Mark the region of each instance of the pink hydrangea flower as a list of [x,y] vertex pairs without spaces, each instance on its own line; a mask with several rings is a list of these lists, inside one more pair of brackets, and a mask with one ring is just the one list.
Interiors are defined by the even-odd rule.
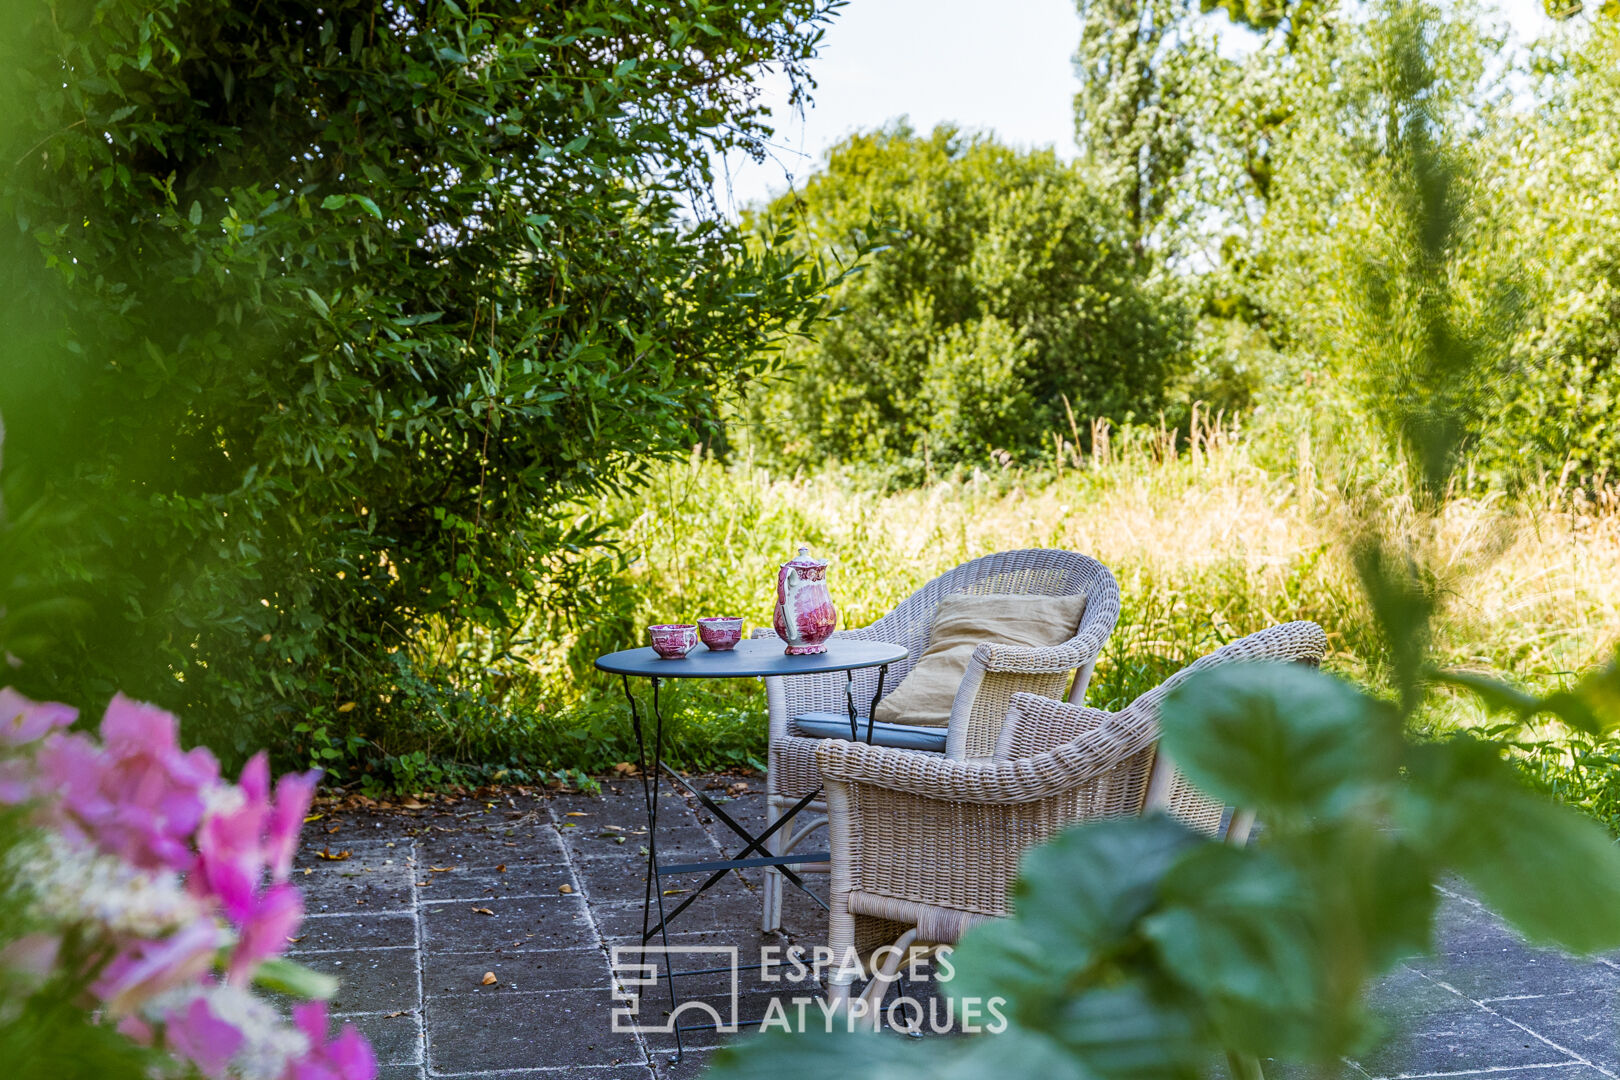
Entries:
[[136,941],[109,963],[91,991],[115,1014],[129,1013],[143,1001],[175,987],[198,980],[212,969],[216,952],[225,943],[219,927],[211,921],[196,921],[162,939]]
[[196,1065],[201,1072],[210,1077],[225,1077],[227,1064],[246,1039],[243,1033],[232,1024],[213,1015],[206,998],[198,996],[185,1008],[168,1016],[164,1026],[166,1039],[170,1049]]
[[32,701],[9,687],[0,689],[0,744],[17,746],[37,741],[53,730],[71,725],[77,718],[77,710],[65,704],[48,702],[42,703]]
[[0,805],[18,805],[30,800],[34,793],[34,772],[30,762],[19,758],[0,759]]
[[[252,1056],[282,1080],[375,1080],[376,1062],[369,1043],[350,1025],[329,1041],[324,1003],[295,1009],[296,1031],[245,986],[263,960],[281,954],[303,918],[303,895],[288,879],[304,817],[313,798],[318,772],[284,775],[272,790],[266,755],[251,758],[236,786],[223,782],[214,756],[207,749],[180,750],[176,718],[161,709],[117,695],[106,710],[98,740],[64,730],[77,716],[67,705],[33,702],[6,688],[0,692],[0,804],[37,803],[36,822],[55,832],[59,848],[114,870],[110,880],[165,883],[175,898],[201,901],[176,930],[157,938],[157,926],[110,918],[107,905],[91,905],[70,920],[116,952],[90,990],[105,1005],[104,1018],[138,1043],[163,1046],[207,1076],[224,1080],[238,1055]],[[0,955],[0,966],[15,976],[54,968],[59,937],[54,932],[20,940]],[[232,937],[224,921],[237,928],[223,983],[214,974]]]
[[278,955],[285,950],[289,938],[295,935],[303,916],[303,898],[300,890],[293,885],[281,884],[271,888],[254,905],[253,911],[241,925],[239,937],[230,962],[229,977],[233,983],[249,978],[260,961]]
[[83,736],[56,734],[47,739],[38,756],[38,766],[45,793],[55,793],[70,823],[102,849],[142,869],[190,870],[195,862],[191,840],[203,816],[207,795],[220,785],[217,761],[205,748],[180,751],[175,717],[153,706],[136,702],[118,694],[109,705],[102,726],[103,748]]
[[377,1068],[374,1054],[369,1044],[352,1025],[345,1024],[337,1039],[327,1042],[327,1015],[325,1001],[314,1001],[293,1008],[294,1022],[309,1041],[310,1048],[305,1057],[290,1064],[284,1080],[375,1080]]
[[206,818],[197,834],[198,866],[194,882],[209,889],[218,899],[225,914],[235,924],[243,927],[256,910],[257,898],[267,867],[275,883],[287,880],[299,830],[313,794],[317,773],[289,774],[278,783],[273,803],[269,797],[268,760],[262,752],[250,760],[244,769],[239,788],[242,800],[230,809],[220,809]]
[[271,811],[266,844],[266,852],[273,881],[280,882],[287,880],[290,872],[304,818],[309,810],[320,774],[320,770],[311,770],[302,774],[290,773],[281,777],[276,786],[275,802]]

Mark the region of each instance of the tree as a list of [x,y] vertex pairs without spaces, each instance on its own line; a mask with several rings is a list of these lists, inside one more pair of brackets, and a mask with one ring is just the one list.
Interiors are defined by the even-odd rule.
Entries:
[[842,315],[814,342],[797,342],[789,352],[794,368],[790,390],[751,401],[748,416],[765,445],[788,462],[877,461],[918,471],[924,462],[984,461],[992,450],[1017,452],[1044,445],[1058,425],[1067,429],[1064,397],[1080,418],[1148,416],[1165,400],[1167,386],[1186,363],[1186,314],[1177,297],[1134,249],[1130,222],[1078,167],[1059,162],[1051,152],[1020,152],[985,137],[941,127],[924,138],[901,122],[872,133],[854,135],[835,147],[801,194],[783,196],[760,221],[802,220],[807,253],[826,249],[847,259],[852,240],[876,221],[886,245],[836,292]]
[[1074,66],[1081,87],[1075,98],[1076,136],[1080,149],[1129,219],[1140,250],[1167,216],[1178,209],[1178,191],[1189,186],[1187,173],[1206,114],[1217,97],[1216,74],[1221,67],[1211,42],[1199,39],[1191,29],[1192,8],[1185,0],[1078,0],[1082,31]]
[[387,659],[429,619],[458,618],[495,626],[538,604],[557,611],[589,601],[570,554],[597,542],[594,527],[567,514],[571,499],[636,483],[650,462],[710,436],[727,389],[773,368],[775,346],[822,315],[825,281],[778,237],[752,240],[702,207],[713,153],[737,146],[758,152],[768,131],[753,86],[762,66],[785,69],[798,96],[830,5],[823,0],[513,3],[500,0],[270,0],[249,6],[216,0],[58,0],[7,7],[0,43],[0,220],[6,221],[0,323],[9,356],[0,369],[8,464],[54,505],[76,512],[54,573],[95,611],[66,646],[27,659],[21,681],[73,687],[84,705],[117,686],[213,724],[225,750],[242,750],[316,709],[369,726],[410,706],[392,698]]

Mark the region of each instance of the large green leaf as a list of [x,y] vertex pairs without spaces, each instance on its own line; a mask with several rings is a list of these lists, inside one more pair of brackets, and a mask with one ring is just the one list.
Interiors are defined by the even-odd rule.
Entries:
[[1014,917],[975,927],[952,957],[957,971],[949,987],[953,996],[1007,996],[1026,1020],[1049,1014],[1057,996],[1076,983],[1129,933],[1136,921],[1156,903],[1161,878],[1180,855],[1200,843],[1195,835],[1166,817],[1108,821],[1072,828],[1026,855],[1013,891]]
[[1105,986],[1095,986],[1067,1001],[1059,1012],[1051,1034],[1069,1048],[1095,1076],[1109,1080],[1176,1080],[1197,1077],[1207,1051],[1199,1028],[1184,999],[1172,995],[1163,988],[1153,988],[1147,979],[1133,979]]
[[1483,901],[1532,940],[1583,953],[1620,947],[1620,852],[1606,830],[1572,810],[1554,805],[1525,788],[1492,745],[1461,737],[1447,743],[1414,748],[1411,758],[1412,785],[1399,804],[1401,818],[1435,855],[1455,868],[1477,889]]
[[1189,679],[1167,696],[1161,711],[1164,748],[1197,786],[1230,804],[1254,810],[1277,825],[1303,817],[1339,818],[1355,810],[1370,795],[1395,778],[1402,743],[1399,728],[1389,709],[1339,679],[1300,665],[1271,663],[1243,663],[1212,668]]
[[745,1038],[715,1053],[706,1076],[721,1080],[781,1080],[782,1076],[836,1077],[842,1080],[917,1080],[920,1076],[941,1080],[994,1080],[1008,1076],[1040,1077],[1044,1080],[1105,1080],[1105,1075],[1094,1072],[1066,1047],[1045,1034],[1012,1028],[1000,1033],[964,1039],[928,1039],[920,1042],[842,1029],[830,1031],[812,1026],[804,1033],[771,1032],[759,1037]]
[[1297,1054],[1310,1050],[1310,1022],[1317,1009],[1318,951],[1310,909],[1311,898],[1299,873],[1269,853],[1212,845],[1188,854],[1165,876],[1163,907],[1143,920],[1143,933],[1156,945],[1160,965],[1206,1002],[1218,1033],[1225,1045],[1264,1055]]

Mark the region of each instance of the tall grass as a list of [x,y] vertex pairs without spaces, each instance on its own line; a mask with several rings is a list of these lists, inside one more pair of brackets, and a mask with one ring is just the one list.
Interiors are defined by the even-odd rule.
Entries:
[[[1054,437],[1052,458],[1036,467],[999,466],[957,470],[915,490],[881,490],[860,474],[838,470],[780,477],[748,459],[722,464],[700,450],[663,470],[633,499],[598,502],[580,511],[610,521],[628,562],[603,594],[584,598],[582,619],[524,627],[519,646],[492,658],[492,644],[455,636],[424,644],[424,655],[455,651],[478,662],[460,667],[462,692],[476,698],[468,708],[441,710],[447,748],[459,757],[601,771],[634,754],[620,687],[589,668],[598,653],[639,644],[644,624],[715,614],[742,615],[751,626],[769,625],[776,570],[802,544],[832,561],[829,584],[846,626],[867,625],[936,574],[982,554],[1023,547],[1067,548],[1091,554],[1113,569],[1122,592],[1122,617],[1101,658],[1088,700],[1103,709],[1119,707],[1205,651],[1272,623],[1305,617],[1329,631],[1331,668],[1376,687],[1388,684],[1385,663],[1345,538],[1371,527],[1409,547],[1420,545],[1446,602],[1436,628],[1435,655],[1448,666],[1496,672],[1544,689],[1606,658],[1620,639],[1620,501],[1615,488],[1583,493],[1565,477],[1510,503],[1499,496],[1451,497],[1437,515],[1418,514],[1394,473],[1319,462],[1308,437],[1283,454],[1246,437],[1237,426],[1206,417],[1180,433],[1148,428],[1090,432],[1094,455],[1078,452],[1078,431]],[[757,765],[764,756],[763,700],[757,683],[741,682],[670,687],[664,703],[673,722],[671,759],[690,767]],[[1549,785],[1573,792],[1569,752],[1557,731],[1550,746],[1526,750]],[[1442,700],[1423,715],[1433,731],[1485,722],[1462,702]]]

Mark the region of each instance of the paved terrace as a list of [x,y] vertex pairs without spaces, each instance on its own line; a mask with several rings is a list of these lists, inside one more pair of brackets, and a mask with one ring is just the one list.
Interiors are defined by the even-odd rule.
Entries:
[[[699,1033],[680,1064],[671,1063],[672,1038],[613,1032],[609,947],[637,942],[641,925],[645,830],[640,782],[634,779],[604,784],[603,795],[505,793],[392,808],[326,806],[306,827],[296,873],[310,913],[292,955],[343,980],[332,1010],[367,1033],[378,1053],[382,1080],[425,1080],[429,1077],[626,1080],[698,1076],[719,1037]],[[1446,894],[1441,907],[1438,956],[1403,965],[1376,992],[1393,1031],[1376,1050],[1343,1069],[1344,1077],[1474,1077],[1491,1080],[1593,1080],[1620,1077],[1620,959],[1582,962],[1524,946],[1492,915],[1464,897]],[[824,913],[797,890],[788,890],[783,935],[760,935],[757,871],[733,873],[672,923],[672,944],[738,944],[746,957],[762,946],[824,943]],[[729,835],[696,801],[666,792],[659,814],[659,851],[672,862],[720,857]],[[745,825],[762,829],[763,800],[758,779],[715,777],[700,783]],[[758,1017],[771,987],[745,981],[740,1014]],[[692,989],[718,993],[724,986],[711,978]]]

